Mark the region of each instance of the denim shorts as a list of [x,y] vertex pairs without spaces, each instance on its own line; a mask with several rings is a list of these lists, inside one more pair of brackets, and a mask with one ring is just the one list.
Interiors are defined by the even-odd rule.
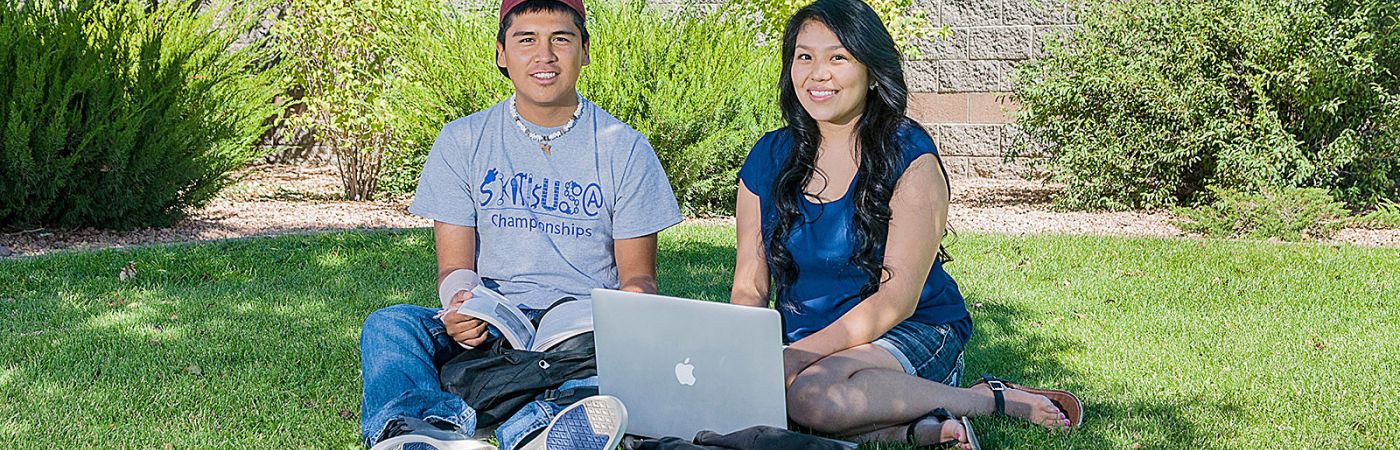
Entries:
[[949,324],[933,325],[907,320],[898,324],[885,334],[871,343],[890,352],[901,365],[906,373],[925,379],[956,387],[964,368],[963,347],[964,343]]

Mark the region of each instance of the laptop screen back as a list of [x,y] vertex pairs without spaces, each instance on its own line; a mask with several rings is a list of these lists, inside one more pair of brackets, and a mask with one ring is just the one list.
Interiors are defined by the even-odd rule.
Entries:
[[593,290],[594,321],[600,393],[620,397],[629,412],[628,434],[652,437],[675,436],[690,440],[700,430],[728,433],[759,424],[786,428],[780,315],[774,310],[653,295],[598,289]]

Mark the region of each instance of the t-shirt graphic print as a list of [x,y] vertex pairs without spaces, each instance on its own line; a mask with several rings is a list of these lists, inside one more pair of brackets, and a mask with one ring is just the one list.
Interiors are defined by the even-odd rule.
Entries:
[[[478,239],[477,273],[500,284],[495,289],[525,308],[543,308],[566,296],[587,298],[592,288],[618,288],[613,241],[653,234],[682,221],[679,209],[659,159],[645,138],[586,99],[576,126],[551,142],[552,151],[547,153],[516,126],[507,101],[445,125],[427,158],[410,212],[423,218],[476,228]],[[525,122],[530,130],[545,136],[556,131]]]

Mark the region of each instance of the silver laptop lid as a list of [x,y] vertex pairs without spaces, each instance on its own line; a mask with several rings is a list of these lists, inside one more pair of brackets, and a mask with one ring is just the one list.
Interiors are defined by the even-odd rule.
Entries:
[[728,433],[756,425],[787,428],[782,359],[781,320],[775,310],[594,288],[592,295],[600,393],[619,397],[629,411],[628,433],[648,437],[675,436],[690,440],[700,430]]

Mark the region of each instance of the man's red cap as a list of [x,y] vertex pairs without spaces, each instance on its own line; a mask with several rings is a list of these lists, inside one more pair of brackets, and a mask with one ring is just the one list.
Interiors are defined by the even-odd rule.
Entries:
[[[586,19],[585,9],[582,0],[555,0],[568,6],[577,12],[582,19]],[[528,0],[503,0],[498,21],[503,21],[507,13],[518,5]]]

